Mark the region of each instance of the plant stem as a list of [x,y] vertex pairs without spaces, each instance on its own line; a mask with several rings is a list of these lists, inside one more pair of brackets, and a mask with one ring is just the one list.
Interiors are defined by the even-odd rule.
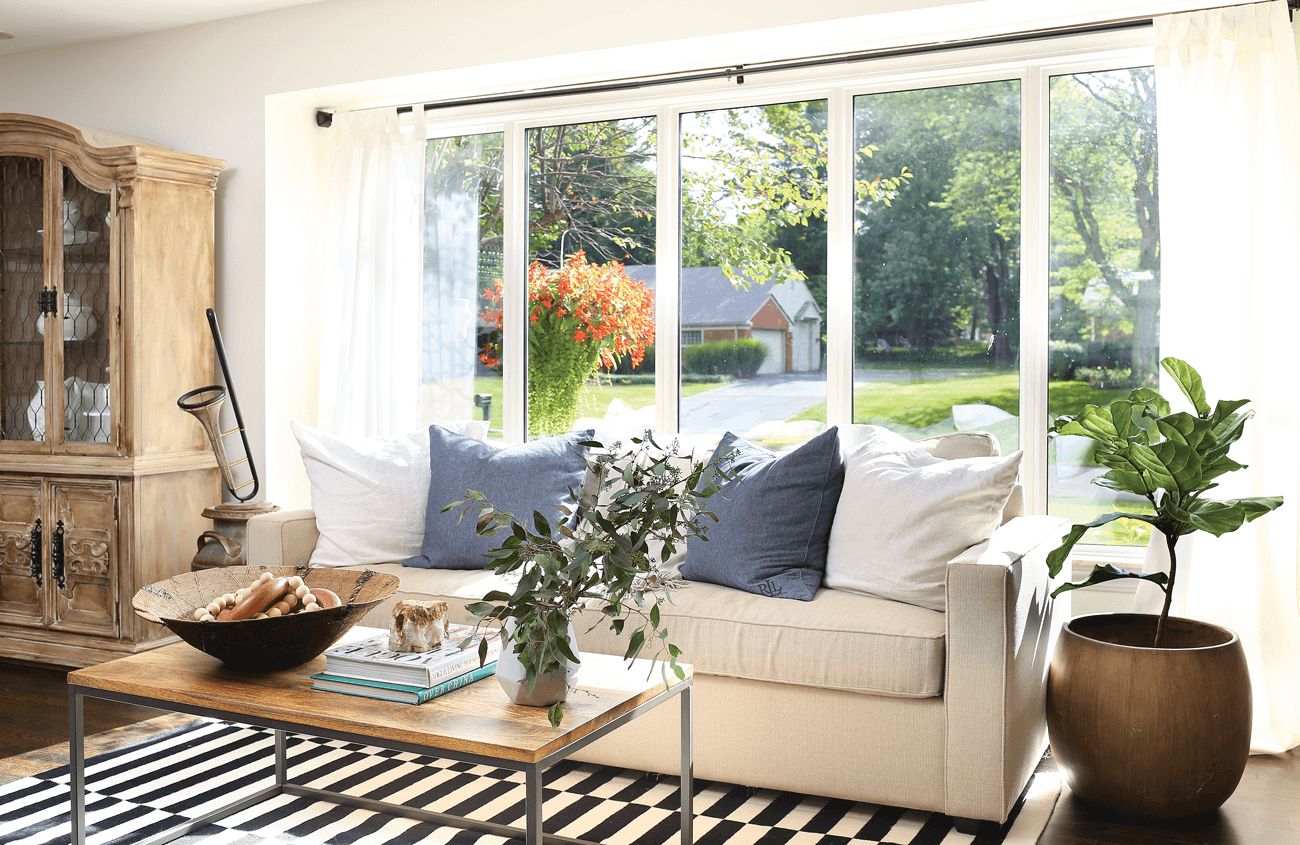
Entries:
[[1177,534],[1165,534],[1170,563],[1168,582],[1165,586],[1165,599],[1158,622],[1153,645],[1156,648],[1160,647],[1163,631],[1170,611],[1177,566],[1175,548]]

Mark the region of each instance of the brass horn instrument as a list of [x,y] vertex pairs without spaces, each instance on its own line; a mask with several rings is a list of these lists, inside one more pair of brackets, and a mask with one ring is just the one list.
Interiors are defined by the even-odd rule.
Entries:
[[[224,348],[214,310],[209,308],[206,313],[213,337],[226,388],[216,385],[201,387],[186,393],[177,400],[177,406],[198,418],[209,438],[226,489],[239,503],[248,502],[257,495],[260,485],[240,410],[234,392]],[[220,407],[228,394],[237,427],[225,432],[220,431]],[[227,454],[224,438],[235,433],[240,434],[244,457],[231,462]],[[232,468],[246,463],[250,477],[248,481],[237,484]],[[251,486],[251,491],[244,495],[238,492]]]

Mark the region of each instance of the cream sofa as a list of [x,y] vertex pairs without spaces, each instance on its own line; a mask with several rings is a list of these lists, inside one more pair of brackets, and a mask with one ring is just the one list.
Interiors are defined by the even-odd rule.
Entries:
[[[945,813],[960,819],[1006,821],[1045,747],[1045,675],[1056,631],[1070,609],[1061,599],[1050,600],[1045,555],[1058,544],[1067,522],[1044,516],[1023,516],[1023,496],[1018,487],[994,536],[947,564],[946,613],[840,590],[820,589],[811,603],[766,597],[705,583],[690,583],[661,608],[672,639],[695,669],[694,776],[703,779]],[[676,775],[679,765],[678,708],[660,708],[579,753],[579,760]],[[292,510],[255,517],[249,524],[249,560],[252,565],[307,564],[318,538],[312,510]],[[448,601],[454,621],[466,621],[465,605],[500,583],[487,571],[412,569],[393,563],[371,567],[401,577],[397,598]],[[577,621],[581,650],[621,655],[626,649],[599,619],[589,618]],[[941,458],[963,457],[960,437],[931,448]],[[363,623],[386,628],[390,607],[377,608]]]

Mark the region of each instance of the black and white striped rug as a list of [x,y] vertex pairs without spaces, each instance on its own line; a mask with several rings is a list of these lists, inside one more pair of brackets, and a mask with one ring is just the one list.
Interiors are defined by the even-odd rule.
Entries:
[[[86,762],[88,845],[140,842],[180,822],[202,815],[273,783],[271,731],[206,720],[90,759]],[[900,845],[1029,845],[1037,840],[1055,804],[1060,786],[1054,775],[1036,775],[1008,830],[997,836],[960,834],[943,815],[695,780],[695,838],[698,845],[767,843],[896,843]],[[289,736],[289,778],[315,787],[521,827],[523,823],[522,773],[303,736]],[[544,794],[546,833],[617,845],[677,843],[680,831],[676,778],[566,761],[548,770]],[[312,798],[278,795],[176,841],[190,845],[503,845],[511,840],[346,807]],[[66,767],[0,786],[0,845],[65,845],[70,842],[69,774]]]

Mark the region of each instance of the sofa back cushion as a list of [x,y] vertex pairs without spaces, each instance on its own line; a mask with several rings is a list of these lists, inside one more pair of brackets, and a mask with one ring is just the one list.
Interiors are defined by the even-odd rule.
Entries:
[[886,429],[860,432],[859,442],[846,459],[844,488],[829,538],[825,582],[826,587],[850,590],[940,611],[944,611],[947,563],[969,548],[987,539],[1002,521],[1002,513],[1014,488],[1022,452],[1007,456],[960,457],[946,460]]
[[[419,553],[423,537],[430,474],[428,430],[422,429],[407,434],[345,437],[295,421],[290,426],[298,442],[311,490],[311,503],[319,536],[309,562],[314,567],[352,567],[400,561]],[[450,429],[476,438],[486,437],[488,423],[479,421],[448,424]]]
[[717,516],[717,523],[708,524],[707,539],[692,538],[680,573],[688,580],[709,582],[767,596],[811,601],[820,584],[825,564],[827,539],[844,478],[837,428],[832,427],[793,451],[781,456],[727,432],[718,446],[714,458],[734,452],[731,465],[741,481],[728,483],[705,506]]
[[586,447],[579,444],[592,438],[591,429],[499,449],[481,441],[460,435],[436,425],[430,428],[430,478],[426,500],[424,533],[419,553],[402,561],[405,566],[423,568],[482,569],[487,561],[483,554],[500,545],[507,535],[481,536],[476,533],[478,507],[472,507],[462,520],[462,507],[444,512],[443,507],[465,498],[467,490],[481,491],[490,503],[520,521],[531,520],[535,510],[552,522],[560,515],[557,505],[576,510],[576,496],[587,472]]

